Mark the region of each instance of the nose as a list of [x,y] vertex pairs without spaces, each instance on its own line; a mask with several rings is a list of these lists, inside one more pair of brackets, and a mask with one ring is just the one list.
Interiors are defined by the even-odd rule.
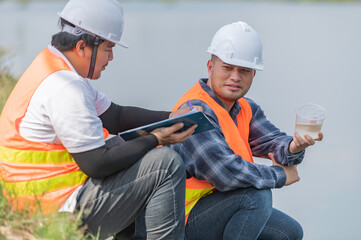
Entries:
[[113,59],[113,50],[111,51],[110,52],[108,56],[108,61],[112,61]]
[[232,73],[231,71],[231,77],[230,75],[231,80],[235,81],[236,82],[240,81],[241,79],[241,75],[237,69],[233,69]]

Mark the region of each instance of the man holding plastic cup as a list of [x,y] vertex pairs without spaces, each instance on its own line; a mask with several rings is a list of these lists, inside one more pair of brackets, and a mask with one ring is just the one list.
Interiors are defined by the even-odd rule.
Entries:
[[[318,138],[314,139],[308,135],[302,136],[296,132],[293,137],[282,132],[269,121],[260,107],[253,100],[244,97],[250,88],[257,70],[263,70],[262,45],[260,38],[253,28],[243,22],[236,22],[222,27],[215,35],[208,50],[212,57],[207,64],[209,78],[200,80],[179,100],[174,109],[186,107],[189,99],[192,104],[202,106],[205,114],[215,126],[214,130],[192,136],[184,142],[172,146],[182,157],[185,163],[188,174],[186,189],[186,239],[278,239],[303,239],[303,230],[299,223],[288,215],[272,207],[272,194],[270,189],[278,188],[295,183],[300,180],[296,166],[303,160],[305,148],[323,139],[322,133],[318,133]],[[253,163],[253,156],[266,158],[270,158],[273,162],[272,167]]]

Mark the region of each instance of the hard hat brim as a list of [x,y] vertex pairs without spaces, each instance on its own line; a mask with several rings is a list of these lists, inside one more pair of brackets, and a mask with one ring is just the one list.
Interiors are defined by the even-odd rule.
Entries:
[[126,48],[130,47],[129,46],[126,42],[122,41],[115,42],[111,41],[109,42],[112,42],[122,47]]
[[209,48],[206,52],[212,55],[214,55],[218,57],[221,61],[227,64],[238,66],[246,68],[249,68],[255,70],[261,71],[264,69],[263,62],[263,61],[259,64],[251,63],[253,62],[244,61],[237,59],[229,59],[225,58],[219,54],[212,52]]

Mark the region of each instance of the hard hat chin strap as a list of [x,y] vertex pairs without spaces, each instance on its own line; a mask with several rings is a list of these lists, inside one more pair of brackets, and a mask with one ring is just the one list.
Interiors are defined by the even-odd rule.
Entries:
[[94,42],[94,44],[92,52],[91,60],[89,70],[87,77],[88,79],[92,79],[94,71],[96,59],[98,47],[99,46],[100,38],[96,36]]

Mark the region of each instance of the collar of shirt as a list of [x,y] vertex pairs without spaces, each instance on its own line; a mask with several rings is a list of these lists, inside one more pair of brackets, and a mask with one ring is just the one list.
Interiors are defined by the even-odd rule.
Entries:
[[[199,81],[201,86],[217,103],[224,108],[225,108],[221,101],[220,101],[216,95],[212,90],[207,84],[208,79],[207,78],[203,78]],[[232,119],[236,122],[236,118],[241,109],[241,107],[238,101],[236,101],[231,110],[229,113]]]
[[55,56],[59,57],[65,61],[65,62],[73,72],[77,73],[77,72],[69,61],[59,50],[54,47],[50,45],[48,45],[48,47],[49,51],[55,55]]

